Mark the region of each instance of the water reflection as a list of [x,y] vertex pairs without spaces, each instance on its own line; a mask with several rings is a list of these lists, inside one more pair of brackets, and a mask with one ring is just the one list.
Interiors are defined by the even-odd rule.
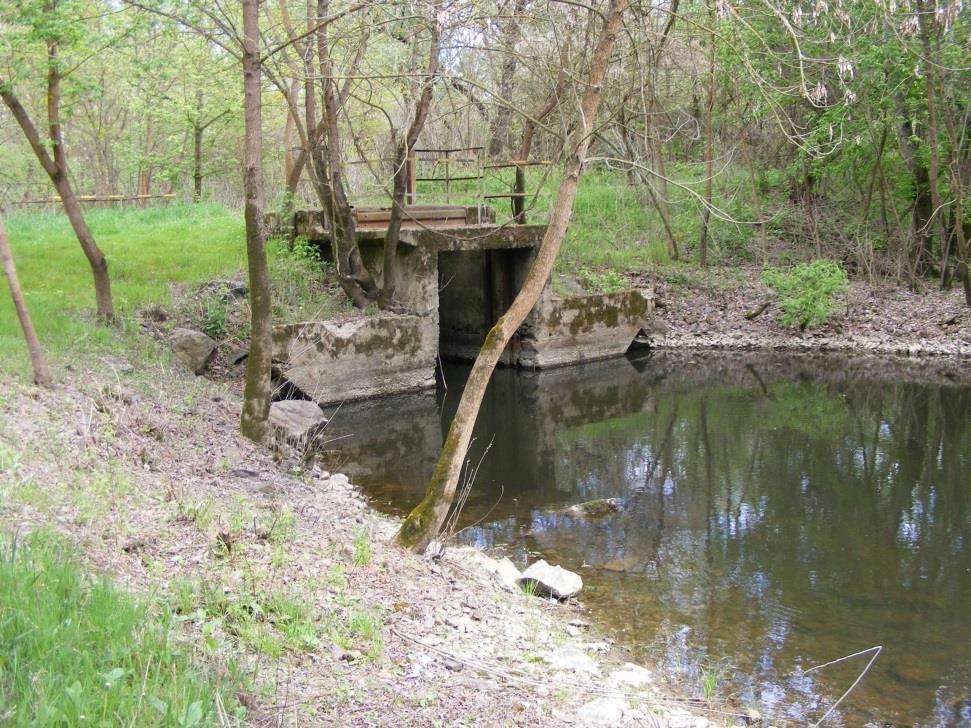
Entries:
[[[818,716],[853,680],[865,659],[799,678],[799,670],[881,643],[885,648],[872,673],[846,702],[845,725],[871,721],[935,725],[971,724],[971,565],[969,496],[971,492],[971,389],[946,383],[919,383],[871,363],[758,356],[625,360],[534,374],[499,371],[489,389],[470,459],[475,463],[489,444],[462,519],[465,541],[505,549],[521,560],[533,552],[581,571],[587,585],[583,599],[638,657],[662,663],[683,682],[697,680],[701,664],[715,660],[735,676],[727,691],[744,703],[757,703],[767,714],[796,719]],[[331,428],[341,443],[347,470],[365,486],[377,506],[402,514],[420,499],[465,375],[457,368],[437,394],[399,397],[342,409]],[[611,496],[624,503],[621,512],[597,519],[574,518],[564,511],[569,504]]]

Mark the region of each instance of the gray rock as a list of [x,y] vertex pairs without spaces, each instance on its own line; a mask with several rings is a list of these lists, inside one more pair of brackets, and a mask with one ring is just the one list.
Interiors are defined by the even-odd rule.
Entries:
[[624,685],[636,688],[652,683],[654,678],[650,670],[638,665],[631,663],[625,663],[621,668],[610,673],[609,677],[611,681],[617,684]]
[[583,705],[577,712],[577,717],[582,725],[593,726],[618,726],[624,721],[625,715],[629,710],[626,702],[623,698],[615,697],[600,697]]
[[615,498],[606,498],[602,499],[597,499],[573,505],[567,508],[565,512],[569,515],[575,518],[597,518],[619,512],[621,508],[620,502]]
[[305,444],[314,438],[326,425],[328,421],[319,407],[315,403],[304,400],[285,400],[272,403],[270,410],[269,419],[271,426],[289,442],[296,444]]
[[543,596],[547,595],[557,599],[565,599],[575,595],[582,589],[583,584],[580,576],[559,566],[551,566],[544,560],[539,560],[528,567],[517,580],[520,585],[532,582],[536,584],[535,593]]
[[234,366],[241,364],[248,358],[249,351],[248,347],[240,347],[233,350],[230,354],[228,358],[229,363]]
[[211,362],[215,355],[217,347],[216,342],[204,333],[190,329],[182,328],[176,328],[171,333],[169,339],[178,360],[197,375],[201,374]]

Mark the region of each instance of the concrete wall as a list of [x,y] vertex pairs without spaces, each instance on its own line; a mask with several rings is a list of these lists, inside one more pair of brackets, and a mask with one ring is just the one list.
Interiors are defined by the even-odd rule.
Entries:
[[381,313],[340,322],[316,321],[275,326],[273,361],[283,377],[320,404],[356,400],[397,392],[414,391],[434,386],[438,343],[438,316]]
[[653,310],[653,297],[635,289],[616,293],[552,298],[548,288],[544,297],[530,315],[523,328],[517,364],[524,367],[547,368],[609,358],[623,355]]
[[[326,404],[433,387],[437,356],[473,360],[489,329],[508,308],[523,283],[546,226],[515,226],[468,225],[449,229],[418,229],[403,231],[398,251],[399,275],[396,300],[405,314],[384,313],[340,322],[318,321],[276,326],[274,332],[274,362],[283,376],[319,403]],[[502,356],[501,364],[531,368],[549,368],[623,355],[653,309],[653,299],[637,291],[556,298],[548,284],[540,301]],[[374,271],[380,286],[383,255],[383,233],[371,231],[359,234],[358,245],[368,269]],[[297,229],[313,238],[326,238],[318,215],[307,213],[297,219]]]

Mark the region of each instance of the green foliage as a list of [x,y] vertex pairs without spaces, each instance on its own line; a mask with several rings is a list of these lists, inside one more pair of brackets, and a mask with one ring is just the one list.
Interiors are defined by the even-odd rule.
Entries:
[[[108,260],[117,312],[122,321],[121,329],[99,326],[93,319],[94,301],[90,273],[69,223],[64,214],[16,214],[7,218],[10,239],[29,306],[43,346],[54,363],[60,357],[83,353],[121,350],[125,329],[140,309],[152,304],[170,305],[172,301],[171,285],[176,283],[188,291],[213,278],[227,279],[244,269],[243,224],[239,215],[215,205],[176,205],[138,210],[93,210],[86,213],[86,219]],[[22,337],[9,295],[0,296],[0,368],[23,371],[27,363]]]
[[343,292],[338,287],[330,264],[323,261],[320,248],[303,237],[297,237],[292,242],[279,238],[268,240],[269,263],[274,303],[274,317],[280,320],[293,321],[330,318],[339,313],[349,311],[351,306]]
[[614,293],[630,288],[630,282],[626,276],[614,270],[608,270],[598,271],[585,266],[580,268],[577,275],[580,282],[587,290],[602,293]]
[[205,312],[202,323],[202,331],[213,339],[218,341],[226,336],[229,313],[228,306],[228,291],[223,284],[215,294],[209,296],[205,303]]
[[728,671],[723,663],[709,658],[702,662],[700,666],[700,679],[703,697],[704,701],[709,701],[714,698],[720,685],[728,676]]
[[353,560],[354,565],[358,567],[370,565],[372,558],[372,549],[368,535],[364,530],[360,530],[355,533]]
[[233,686],[216,683],[193,659],[191,649],[175,640],[170,612],[156,603],[139,601],[103,580],[94,580],[84,576],[78,564],[69,555],[70,548],[51,532],[37,531],[21,541],[5,537],[0,545],[0,723],[11,726],[58,725],[121,725],[194,727],[216,722],[217,697],[231,712],[234,708]]
[[835,306],[834,296],[846,290],[848,283],[846,272],[838,263],[826,260],[817,260],[812,262],[798,265],[787,272],[776,268],[766,268],[762,274],[763,281],[778,294],[783,314],[780,321],[789,326],[798,325],[802,328],[825,324],[828,320]]

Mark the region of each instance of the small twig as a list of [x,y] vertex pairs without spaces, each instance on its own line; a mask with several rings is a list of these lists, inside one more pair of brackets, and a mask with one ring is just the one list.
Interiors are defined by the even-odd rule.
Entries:
[[868,653],[873,652],[873,655],[864,668],[854,681],[849,687],[818,721],[812,724],[812,728],[816,728],[822,724],[835,710],[839,705],[855,688],[861,681],[882,651],[882,645],[878,645],[810,668],[802,672],[803,676],[820,669],[843,662]]
[[762,314],[769,306],[771,302],[771,299],[767,299],[756,309],[745,314],[744,318],[749,321],[753,320]]

